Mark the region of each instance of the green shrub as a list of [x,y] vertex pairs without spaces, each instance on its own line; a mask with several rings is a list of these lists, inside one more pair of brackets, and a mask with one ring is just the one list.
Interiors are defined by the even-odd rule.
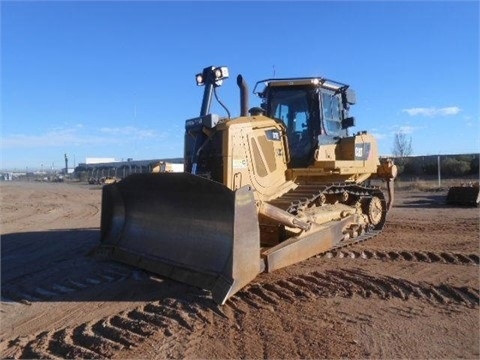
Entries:
[[470,173],[471,168],[470,163],[470,161],[463,160],[459,160],[455,158],[448,157],[448,158],[443,159],[441,167],[442,173],[446,175],[453,176],[462,176],[466,174]]
[[474,156],[470,162],[470,174],[474,175],[478,175],[479,173],[479,158],[478,156]]

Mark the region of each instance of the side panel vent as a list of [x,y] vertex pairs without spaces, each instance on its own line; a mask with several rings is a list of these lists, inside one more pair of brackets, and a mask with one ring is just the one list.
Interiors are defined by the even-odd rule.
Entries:
[[255,166],[255,170],[258,176],[260,177],[264,177],[268,175],[268,173],[264,162],[260,152],[259,148],[255,139],[251,137],[251,144],[254,160]]
[[274,143],[266,138],[266,136],[259,136],[257,139],[263,154],[264,154],[265,160],[267,163],[268,169],[271,173],[275,171],[277,167],[276,163],[274,147]]

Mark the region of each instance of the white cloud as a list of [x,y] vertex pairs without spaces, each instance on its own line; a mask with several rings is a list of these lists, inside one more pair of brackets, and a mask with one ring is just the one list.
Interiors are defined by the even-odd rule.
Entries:
[[412,126],[408,124],[400,125],[397,124],[390,127],[391,130],[390,135],[394,135],[398,133],[409,134],[413,134],[413,133],[425,128],[424,126]]
[[409,134],[413,133],[416,128],[408,125],[403,125],[405,126],[399,126],[398,131],[399,132],[405,134]]
[[86,129],[81,125],[77,125],[69,128],[54,128],[43,133],[33,135],[29,134],[12,134],[2,136],[0,147],[5,149],[8,148],[62,147],[68,145],[76,145],[74,146],[87,145],[123,144],[134,140],[152,138],[156,136],[155,130],[145,129],[140,129],[130,126],[119,128]]
[[449,116],[458,114],[462,110],[456,106],[452,106],[450,107],[437,108],[433,107],[422,107],[403,109],[402,112],[404,112],[411,116],[425,116],[429,117],[440,116]]
[[133,137],[137,139],[142,139],[155,137],[156,135],[155,130],[145,129],[139,129],[135,127],[131,126],[126,126],[124,127],[118,127],[114,128],[104,127],[100,129],[100,133],[101,132],[105,134],[114,136],[123,135]]

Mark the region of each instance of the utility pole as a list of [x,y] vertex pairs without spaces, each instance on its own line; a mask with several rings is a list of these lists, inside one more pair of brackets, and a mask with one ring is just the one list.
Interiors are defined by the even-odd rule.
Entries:
[[64,154],[65,162],[65,175],[68,175],[68,158],[66,153]]
[[438,187],[442,186],[441,185],[441,168],[440,155],[437,156],[437,161],[438,177]]

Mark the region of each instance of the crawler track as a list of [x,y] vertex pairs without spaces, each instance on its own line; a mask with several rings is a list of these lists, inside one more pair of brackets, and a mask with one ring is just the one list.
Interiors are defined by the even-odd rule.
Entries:
[[292,214],[297,215],[307,208],[321,206],[328,204],[342,203],[351,206],[353,210],[356,207],[360,207],[364,212],[368,212],[365,205],[367,201],[375,197],[379,199],[382,207],[380,218],[376,224],[371,224],[364,228],[360,228],[354,232],[350,238],[339,242],[334,248],[343,248],[372,238],[380,234],[385,224],[387,213],[387,207],[385,197],[383,193],[378,187],[364,186],[356,184],[343,184],[323,185],[319,184],[309,185],[303,184],[269,203],[286,211]]

